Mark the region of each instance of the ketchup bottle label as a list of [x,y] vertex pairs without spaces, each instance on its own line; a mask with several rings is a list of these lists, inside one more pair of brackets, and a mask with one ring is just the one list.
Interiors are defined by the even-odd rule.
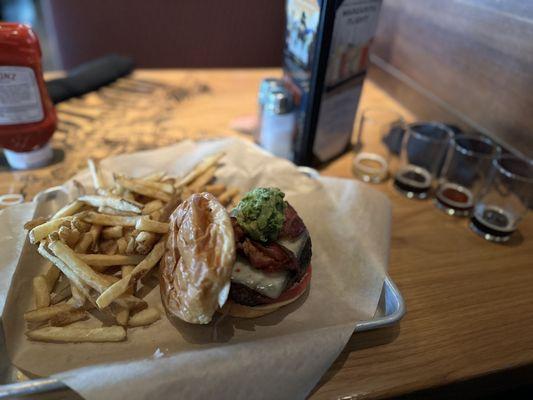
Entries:
[[38,86],[34,72],[31,68],[27,67],[13,66],[0,66],[0,125],[9,125],[13,124],[37,122],[43,120],[44,114]]

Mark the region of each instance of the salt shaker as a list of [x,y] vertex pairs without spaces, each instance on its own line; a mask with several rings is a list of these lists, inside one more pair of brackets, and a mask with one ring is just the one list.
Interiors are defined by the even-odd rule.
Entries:
[[258,125],[254,132],[254,138],[255,142],[260,143],[261,141],[260,137],[261,129],[260,125],[266,100],[269,93],[277,89],[283,88],[283,82],[281,79],[269,77],[262,80],[259,88],[258,99]]
[[260,124],[260,145],[266,150],[272,153],[273,155],[291,160],[293,159],[293,141],[296,124],[296,113],[292,96],[290,92],[284,88],[277,88],[269,93],[266,98]]

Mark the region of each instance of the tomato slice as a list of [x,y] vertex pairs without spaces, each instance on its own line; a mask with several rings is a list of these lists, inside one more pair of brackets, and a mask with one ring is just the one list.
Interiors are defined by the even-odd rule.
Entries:
[[310,281],[312,273],[312,267],[313,266],[309,265],[306,272],[300,281],[295,283],[292,287],[285,291],[277,298],[264,303],[262,304],[271,304],[286,301],[296,297],[303,293],[306,289]]

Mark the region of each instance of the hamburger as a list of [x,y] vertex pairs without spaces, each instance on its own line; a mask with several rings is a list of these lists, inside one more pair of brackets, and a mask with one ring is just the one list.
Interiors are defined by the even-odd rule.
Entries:
[[254,318],[273,312],[297,299],[304,294],[309,285],[311,277],[311,241],[308,230],[296,211],[284,198],[284,193],[277,188],[256,188],[245,195],[233,211],[229,214],[215,197],[208,193],[194,194],[178,206],[170,218],[170,229],[166,244],[166,252],[161,261],[160,282],[162,301],[168,313],[190,323],[205,324],[210,322],[217,311],[241,318]]

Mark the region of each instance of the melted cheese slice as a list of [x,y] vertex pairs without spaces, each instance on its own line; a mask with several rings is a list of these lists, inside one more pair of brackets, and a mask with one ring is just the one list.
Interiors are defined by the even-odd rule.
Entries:
[[292,241],[291,241],[287,239],[279,240],[277,243],[283,246],[292,252],[295,256],[295,257],[299,258],[301,252],[306,241],[308,237],[308,233],[303,233],[303,234],[299,236],[296,240]]
[[253,267],[246,261],[239,257],[234,266],[231,278],[232,281],[242,284],[270,298],[274,299],[280,296],[286,285],[288,277],[288,272],[284,271],[276,272],[264,272]]
[[[244,285],[261,294],[270,298],[275,299],[281,295],[286,286],[289,275],[287,271],[271,272],[265,272],[252,267],[245,259],[238,257],[233,269],[231,280]],[[298,257],[307,238],[307,234],[304,234],[294,241],[284,240],[277,242],[292,252]]]

